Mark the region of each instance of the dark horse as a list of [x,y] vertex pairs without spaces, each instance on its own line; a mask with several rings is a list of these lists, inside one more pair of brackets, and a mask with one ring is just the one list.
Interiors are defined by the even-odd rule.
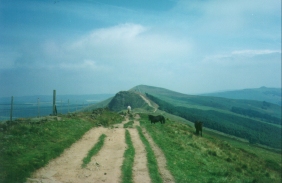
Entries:
[[160,121],[162,125],[163,124],[165,123],[165,119],[164,116],[160,115],[156,116],[150,115],[148,115],[148,117],[151,122],[151,124],[154,123],[155,125],[155,123]]
[[199,135],[199,131],[201,136],[202,136],[202,129],[203,123],[198,121],[196,121],[194,125],[195,125],[196,130],[196,134]]

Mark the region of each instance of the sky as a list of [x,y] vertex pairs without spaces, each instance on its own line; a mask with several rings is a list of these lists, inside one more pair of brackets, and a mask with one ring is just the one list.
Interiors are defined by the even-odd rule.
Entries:
[[165,88],[187,94],[199,94],[219,91],[249,88],[258,88],[262,86],[281,88],[281,0],[238,0],[234,1],[216,0],[125,0],[121,1],[113,0],[12,0],[0,0],[0,97],[35,95],[52,95],[54,89],[59,94],[96,94],[107,93],[114,94],[120,91],[128,90],[140,84]]

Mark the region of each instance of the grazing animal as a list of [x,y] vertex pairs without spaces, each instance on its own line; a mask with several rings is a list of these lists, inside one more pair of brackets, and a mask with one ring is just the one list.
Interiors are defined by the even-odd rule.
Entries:
[[161,124],[164,124],[165,123],[165,119],[164,116],[160,115],[156,116],[150,115],[148,115],[148,117],[151,122],[151,124],[154,123],[155,124],[157,122],[161,122]]
[[198,121],[196,121],[194,125],[195,125],[196,130],[196,134],[199,135],[199,131],[201,136],[202,136],[202,129],[203,123]]

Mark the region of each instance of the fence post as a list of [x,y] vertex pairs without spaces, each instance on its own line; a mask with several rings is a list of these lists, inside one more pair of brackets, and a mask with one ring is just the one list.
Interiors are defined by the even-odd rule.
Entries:
[[69,98],[68,100],[68,114],[69,112]]
[[53,116],[57,115],[56,109],[57,111],[56,106],[56,90],[53,90]]
[[12,118],[13,108],[13,95],[11,98],[11,104],[10,117],[10,122],[12,122]]
[[39,97],[37,101],[38,107],[38,119],[40,116],[40,101]]

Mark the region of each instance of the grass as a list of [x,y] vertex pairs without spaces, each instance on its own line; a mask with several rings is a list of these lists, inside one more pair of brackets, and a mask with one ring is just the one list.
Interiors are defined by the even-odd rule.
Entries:
[[96,155],[100,150],[103,147],[105,138],[106,138],[106,135],[104,134],[102,134],[99,138],[98,142],[90,149],[87,155],[83,160],[82,168],[85,168],[90,161],[91,163],[91,160],[92,156]]
[[124,159],[122,167],[122,183],[133,183],[133,177],[132,170],[134,161],[135,151],[130,135],[129,131],[127,130],[126,129],[125,135],[126,145],[127,143],[127,148],[125,152],[124,153]]
[[0,134],[0,144],[1,148],[0,163],[4,170],[0,172],[0,182],[24,182],[27,177],[31,176],[31,173],[37,169],[44,166],[52,159],[58,156],[67,148],[76,141],[81,138],[84,133],[94,126],[94,124],[90,122],[86,122],[79,119],[67,119],[64,121],[59,121],[47,122],[44,124],[38,125],[20,124],[22,125],[13,126],[9,131]]
[[140,138],[144,145],[147,153],[147,159],[148,163],[147,165],[149,170],[149,174],[152,182],[157,183],[162,183],[163,181],[158,170],[158,166],[157,163],[156,158],[152,149],[148,141],[142,132],[142,129],[138,126],[137,128]]
[[129,123],[124,124],[124,126],[122,127],[127,128],[133,128],[134,121],[130,120],[132,121],[127,122]]
[[124,119],[121,116],[114,112],[108,111],[110,110],[105,110],[103,113],[103,115],[99,115],[96,119],[97,123],[96,122],[96,126],[100,126],[109,127],[117,123],[119,123]]
[[0,132],[0,182],[25,182],[26,178],[30,177],[33,172],[38,169],[45,166],[51,160],[59,156],[65,149],[70,147],[75,142],[81,138],[87,131],[96,126],[110,126],[116,123],[119,123],[124,119],[116,113],[105,110],[98,117],[94,119],[91,117],[92,113],[76,113],[70,117],[66,116],[61,116],[61,121],[49,121],[39,124],[32,125],[26,122],[29,122],[33,119],[24,119],[26,121],[10,127],[9,130]]
[[267,150],[262,149],[259,153],[266,152],[263,157],[255,152],[251,152],[242,147],[248,144],[241,144],[241,148],[235,147],[230,143],[214,136],[203,133],[203,137],[196,136],[193,128],[187,125],[176,122],[167,119],[165,125],[157,124],[152,126],[147,119],[147,115],[140,114],[141,118],[140,122],[141,126],[145,128],[152,137],[156,143],[163,151],[167,160],[167,165],[169,169],[174,177],[176,182],[259,182],[281,182],[281,156],[279,159],[279,154],[276,154],[276,159],[272,158],[273,152],[272,151],[269,155]]

